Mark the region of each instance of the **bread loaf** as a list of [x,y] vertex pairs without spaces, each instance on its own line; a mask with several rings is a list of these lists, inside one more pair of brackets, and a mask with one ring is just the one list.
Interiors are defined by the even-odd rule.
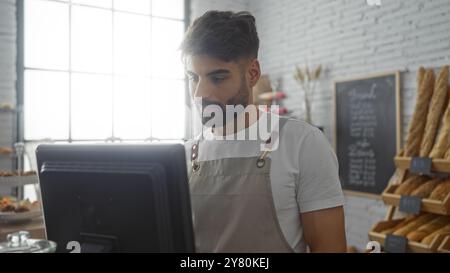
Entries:
[[431,193],[428,198],[431,199],[443,201],[445,198],[450,192],[450,179],[447,179],[437,185]]
[[422,184],[414,190],[412,191],[410,195],[413,196],[415,196],[421,198],[425,198],[429,196],[434,189],[438,184],[440,180],[438,179],[433,179],[428,181],[427,181]]
[[450,217],[446,216],[441,216],[421,226],[416,230],[411,232],[407,235],[408,240],[420,242],[422,239],[436,231],[444,227],[448,224],[450,223]]
[[450,235],[450,224],[447,224],[446,226],[442,228],[435,231],[429,235],[422,239],[421,243],[428,245],[431,244],[435,237],[439,235]]
[[448,100],[448,90],[449,70],[449,66],[443,67],[438,76],[435,85],[433,94],[429,108],[424,134],[422,140],[420,152],[420,157],[428,157],[434,144],[438,128],[440,124],[441,118],[447,104]]
[[412,191],[421,186],[423,182],[427,181],[427,177],[415,175],[408,178],[402,183],[400,184],[394,192],[394,194],[403,195],[410,195]]
[[422,67],[418,70],[418,90],[414,112],[409,126],[407,138],[404,150],[403,156],[410,157],[418,156],[420,151],[422,138],[426,124],[426,119],[424,118],[428,114],[430,102],[434,91],[434,87],[435,81],[434,71],[431,69],[427,71]]
[[422,65],[421,67],[419,67],[417,75],[417,88],[419,92],[420,90],[420,88],[423,81],[425,75],[427,71],[426,70]]
[[[448,103],[441,123],[441,128],[436,141],[430,154],[431,159],[432,158],[444,158],[446,152],[449,150],[450,146],[450,103]],[[450,95],[450,88],[448,88],[448,92]]]
[[417,229],[421,226],[435,219],[436,217],[435,215],[431,214],[425,214],[421,215],[416,219],[412,221],[403,227],[393,232],[393,235],[401,236],[405,236],[411,232]]
[[391,234],[395,231],[403,227],[412,221],[413,221],[419,217],[419,215],[409,215],[402,221],[393,227],[383,230],[379,233],[386,234]]

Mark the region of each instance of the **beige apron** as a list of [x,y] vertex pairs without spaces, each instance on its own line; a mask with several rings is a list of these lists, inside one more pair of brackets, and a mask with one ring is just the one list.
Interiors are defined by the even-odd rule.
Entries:
[[[261,156],[241,158],[226,158],[216,160],[197,162],[200,143],[196,142],[191,148],[192,174],[189,181],[190,187],[196,248],[196,252],[294,252],[284,237],[277,218],[271,189],[270,172],[271,161],[267,156],[268,152],[261,152]],[[280,119],[279,132],[285,123],[287,119]]]

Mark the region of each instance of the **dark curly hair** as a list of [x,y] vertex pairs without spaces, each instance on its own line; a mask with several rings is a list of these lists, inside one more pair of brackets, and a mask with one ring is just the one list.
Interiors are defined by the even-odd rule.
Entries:
[[255,24],[255,17],[248,12],[214,11],[208,11],[200,17],[196,19],[186,32],[184,39],[180,47],[183,58],[190,55],[205,55],[223,60],[227,62],[232,61],[236,61],[242,58],[258,58],[259,40]]

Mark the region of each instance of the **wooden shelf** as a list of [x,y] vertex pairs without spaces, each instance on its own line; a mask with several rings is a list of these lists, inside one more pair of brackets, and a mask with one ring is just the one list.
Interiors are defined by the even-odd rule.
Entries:
[[[394,160],[397,169],[388,185],[381,195],[381,198],[385,204],[390,205],[385,221],[378,222],[368,233],[370,240],[379,242],[382,247],[384,248],[387,235],[380,232],[383,232],[381,231],[394,227],[404,219],[394,219],[395,213],[399,206],[402,196],[394,193],[397,188],[406,178],[410,168],[412,158],[408,157],[395,157]],[[413,253],[423,253],[450,252],[450,236],[447,234],[443,234],[435,237],[433,241],[429,246],[422,243],[414,241],[407,241],[406,252]],[[450,194],[449,192],[443,201],[424,198],[421,201],[420,211],[450,217]],[[450,174],[450,160],[434,159],[431,165],[431,172],[439,175],[443,173]]]
[[[440,246],[446,235],[439,235],[434,239],[430,245],[426,245],[419,242],[412,241],[408,241],[406,249],[406,252],[415,253],[433,253],[437,251]],[[371,230],[369,233],[370,240],[379,242],[381,246],[385,247],[384,246],[387,235],[380,232],[382,231],[395,226],[404,219],[398,219],[396,220],[390,220],[378,222]]]
[[14,159],[18,157],[14,154],[10,154],[2,153],[0,154],[0,158],[7,159]]
[[[430,199],[422,199],[421,207],[421,211],[426,212],[443,215],[450,215],[450,192],[443,201],[436,200]],[[400,203],[401,195],[395,194],[393,193],[399,185],[389,185],[382,194],[382,199],[385,204],[394,206],[398,207]]]
[[450,253],[450,235],[446,237],[442,242],[438,249],[438,252],[441,253]]
[[7,108],[3,107],[1,108],[0,109],[0,113],[16,113],[16,109],[12,108]]
[[0,186],[11,187],[17,187],[25,185],[34,184],[38,184],[39,180],[37,175],[30,175],[28,176],[12,176],[0,177]]
[[[445,173],[450,173],[450,160],[438,159],[433,159],[432,162],[431,170],[434,172]],[[412,159],[411,157],[395,157],[394,160],[395,164],[398,169],[404,170],[408,170],[410,167]]]

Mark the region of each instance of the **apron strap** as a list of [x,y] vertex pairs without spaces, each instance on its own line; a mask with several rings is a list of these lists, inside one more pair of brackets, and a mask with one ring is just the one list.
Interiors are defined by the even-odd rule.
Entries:
[[197,159],[198,157],[199,144],[200,140],[196,140],[198,141],[192,145],[191,150],[191,159],[192,169],[194,172],[198,171],[198,170],[200,166],[198,163]]
[[280,133],[285,125],[289,118],[280,118],[279,121],[279,130],[277,131],[273,131],[271,132],[271,136],[264,142],[267,148],[269,145],[269,149],[262,151],[256,163],[257,167],[260,168],[264,167],[265,163],[265,160],[272,150],[270,149],[271,147],[270,143],[273,141],[279,141],[280,137]]

